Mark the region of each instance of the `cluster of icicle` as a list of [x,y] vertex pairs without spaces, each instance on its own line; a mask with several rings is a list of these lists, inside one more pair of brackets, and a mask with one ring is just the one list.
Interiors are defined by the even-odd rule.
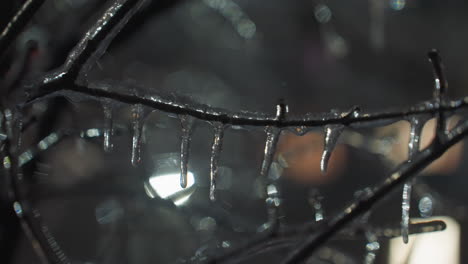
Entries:
[[[277,209],[280,205],[277,186],[274,181],[268,177],[270,168],[273,161],[278,141],[282,130],[287,130],[301,136],[310,131],[309,127],[302,126],[294,127],[265,126],[266,136],[263,161],[261,166],[260,175],[264,190],[264,195],[269,209],[270,221],[275,222],[278,217]],[[224,132],[230,124],[219,122],[211,122],[214,131],[210,159],[210,187],[209,196],[212,201],[216,201],[216,186],[218,175],[218,165],[222,149]],[[180,113],[179,117],[182,131],[180,147],[180,184],[184,189],[187,185],[187,177],[191,137],[196,117]],[[144,106],[140,104],[132,105],[132,123],[133,133],[131,157],[132,166],[137,166],[141,161],[141,153],[143,121],[145,117]],[[321,173],[326,173],[330,158],[340,136],[347,126],[343,124],[330,124],[324,126],[324,148],[320,163]],[[408,144],[408,157],[409,162],[418,155],[422,130],[425,124],[431,117],[430,115],[411,115],[406,119],[410,124],[410,138]],[[413,182],[406,182],[403,186],[401,231],[404,243],[408,242],[410,218],[409,213],[410,209],[411,191]],[[430,58],[434,65],[435,77],[435,88],[433,104],[441,104],[447,86],[442,74],[438,54],[431,51]],[[109,152],[112,148],[111,138],[113,133],[113,112],[112,105],[109,100],[103,100],[104,120],[105,127],[103,132],[104,142],[104,149]],[[329,114],[334,118],[356,117],[360,116],[359,107],[343,112],[333,111]],[[278,103],[276,111],[276,120],[280,122],[285,120],[288,112],[288,106],[283,103]],[[444,117],[439,113],[438,129],[435,133],[440,133],[440,126],[445,126]]]

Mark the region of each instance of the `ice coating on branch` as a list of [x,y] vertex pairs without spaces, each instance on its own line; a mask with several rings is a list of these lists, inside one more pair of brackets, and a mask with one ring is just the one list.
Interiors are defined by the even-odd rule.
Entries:
[[181,171],[180,180],[180,184],[182,188],[186,188],[187,184],[188,163],[191,138],[193,127],[194,121],[193,117],[186,115],[179,116],[181,124],[181,141],[180,164]]
[[102,104],[104,115],[104,128],[103,137],[104,137],[103,141],[103,145],[104,151],[109,152],[112,150],[113,146],[111,140],[113,133],[113,108],[110,102],[103,102]]
[[218,174],[218,164],[222,148],[222,144],[224,135],[224,124],[220,123],[214,123],[214,136],[211,150],[210,165],[210,199],[214,202],[216,199],[215,193],[216,191],[216,186]]
[[439,52],[433,48],[428,54],[429,59],[432,64],[433,68],[434,76],[434,81],[435,83],[433,96],[434,98],[434,102],[436,106],[439,110],[437,115],[436,138],[441,141],[446,132],[446,122],[444,114],[439,108],[443,106],[448,88],[448,83],[446,77],[444,73],[444,68]]
[[132,146],[131,161],[132,165],[136,167],[140,164],[141,160],[141,152],[142,138],[144,115],[144,110],[142,105],[138,104],[132,106],[132,125],[133,131]]
[[410,137],[408,147],[408,157],[411,161],[416,156],[419,151],[421,138],[422,130],[424,126],[427,121],[427,118],[423,118],[413,117],[409,119],[410,125]]
[[336,124],[338,125],[329,125],[325,126],[324,131],[325,129],[324,144],[324,149],[322,155],[320,165],[321,171],[324,175],[327,172],[328,164],[330,158],[333,151],[334,150],[340,136],[344,130],[345,126],[340,124]]

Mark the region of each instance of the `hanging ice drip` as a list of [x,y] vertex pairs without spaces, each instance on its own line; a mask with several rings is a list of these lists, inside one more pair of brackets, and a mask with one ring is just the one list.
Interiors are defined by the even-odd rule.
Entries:
[[213,125],[214,129],[214,136],[211,150],[210,163],[210,199],[215,202],[216,198],[216,192],[218,172],[219,167],[218,164],[220,158],[220,154],[222,149],[222,145],[224,134],[225,125],[221,123],[216,123]]
[[181,171],[180,180],[180,184],[182,188],[187,187],[187,180],[188,166],[190,146],[193,129],[194,122],[194,118],[190,116],[186,115],[180,115],[179,117],[181,124],[181,136],[180,167]]
[[104,115],[104,120],[103,145],[104,151],[108,152],[112,151],[113,148],[112,137],[114,133],[113,128],[113,113],[114,111],[111,100],[105,100],[102,102],[102,106]]
[[[276,179],[271,179],[269,176],[270,168],[273,162],[274,156],[276,151],[276,147],[281,133],[281,129],[277,127],[271,126],[266,127],[266,133],[267,135],[265,144],[264,155],[260,173],[260,180],[266,184],[264,184],[266,191],[266,202],[268,215],[269,227],[273,228],[273,230],[278,227],[279,222],[280,210],[281,201],[280,201],[278,188],[276,184]],[[288,107],[283,103],[278,103],[276,110],[276,120],[280,121],[284,120],[286,115],[288,111]]]
[[131,164],[136,167],[140,164],[141,160],[142,135],[143,131],[144,119],[144,110],[142,105],[138,104],[132,106],[132,124],[133,134],[132,141]]
[[[409,119],[410,125],[410,136],[408,144],[408,158],[410,161],[414,159],[419,152],[422,131],[424,126],[428,119],[428,116],[422,116],[418,117],[412,117]],[[411,198],[412,186],[415,180],[411,180],[411,181],[404,184],[402,196],[402,212],[401,229],[401,233],[404,243],[408,243],[410,216]]]
[[321,171],[324,175],[327,172],[328,164],[333,151],[334,150],[340,136],[344,130],[345,126],[340,124],[336,125],[328,125],[324,127],[325,132],[324,141],[324,149],[322,155],[320,165]]

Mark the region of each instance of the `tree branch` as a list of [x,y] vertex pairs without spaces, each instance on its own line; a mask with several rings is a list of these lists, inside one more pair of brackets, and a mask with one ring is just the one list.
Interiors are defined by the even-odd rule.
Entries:
[[[329,112],[312,114],[310,113],[305,114],[300,117],[292,118],[277,119],[275,115],[269,115],[253,112],[229,112],[223,109],[214,108],[207,105],[194,103],[187,104],[179,103],[175,101],[158,96],[141,96],[133,94],[122,93],[107,90],[108,84],[99,83],[86,86],[70,83],[61,83],[56,85],[41,87],[29,97],[25,104],[27,105],[37,101],[61,93],[59,92],[69,91],[96,98],[106,98],[128,104],[141,104],[162,111],[179,115],[189,115],[198,119],[211,122],[220,122],[226,124],[240,126],[273,126],[282,128],[287,127],[304,126],[313,127],[334,124],[353,125],[357,126],[364,125],[379,126],[375,124],[368,124],[366,123],[376,122],[383,125],[401,120],[409,116],[427,114],[435,115],[439,111],[439,107],[427,101],[408,108],[403,110],[396,110],[364,113],[360,111],[358,107],[354,107],[337,115]],[[440,106],[440,111],[449,112],[468,107],[468,97],[460,99],[446,102]]]

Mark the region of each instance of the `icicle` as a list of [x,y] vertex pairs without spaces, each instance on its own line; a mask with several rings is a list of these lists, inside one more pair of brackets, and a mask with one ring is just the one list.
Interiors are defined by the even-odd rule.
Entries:
[[265,179],[266,179],[268,175],[269,169],[273,160],[274,155],[276,150],[276,146],[278,141],[281,130],[279,128],[273,127],[268,127],[266,130],[267,135],[266,140],[264,152],[264,158],[261,166],[261,170],[260,174],[264,180]]
[[405,183],[403,188],[402,203],[402,216],[401,229],[401,233],[403,240],[404,244],[408,243],[409,237],[408,239],[409,233],[409,227],[410,211],[411,193],[412,187],[412,183]]
[[137,105],[132,106],[132,118],[133,130],[132,147],[131,162],[134,167],[138,166],[141,161],[141,148],[142,142],[143,118],[144,120],[143,111],[143,106],[139,104],[135,104]]
[[[267,179],[269,170],[276,150],[276,146],[281,132],[280,128],[270,126],[265,129],[267,134],[264,152],[264,157],[261,168],[260,174],[263,179]],[[284,104],[281,103],[277,105],[276,120],[283,120],[285,116],[288,111],[288,107]]]
[[[265,184],[266,190],[266,201],[268,213],[269,221],[269,226],[272,228],[278,228],[279,208],[281,202],[278,191],[277,187],[275,185],[273,180],[269,178],[269,172],[276,150],[276,148],[281,131],[281,129],[277,127],[270,126],[266,128],[267,135],[265,144],[264,155],[260,173],[261,179]],[[276,118],[279,122],[284,119],[288,111],[288,107],[283,103],[279,103],[276,108]]]
[[320,163],[321,171],[324,175],[327,171],[328,163],[332,153],[338,141],[339,137],[344,130],[345,126],[340,124],[338,125],[329,125],[325,126],[324,147],[324,148]]
[[105,102],[102,104],[104,115],[104,135],[103,145],[104,151],[109,152],[112,150],[113,146],[112,141],[111,143],[111,138],[113,134],[113,108],[110,104],[109,102]]
[[[410,161],[414,159],[419,152],[420,142],[423,127],[427,120],[422,118],[412,117],[410,120],[411,129],[410,127],[410,137],[408,145],[408,158]],[[408,243],[410,215],[411,200],[412,182],[408,182],[404,184],[402,196],[402,211],[401,232],[402,238],[404,243]]]
[[432,64],[433,68],[435,85],[433,95],[435,104],[437,105],[438,110],[436,132],[436,138],[439,140],[443,140],[442,136],[446,135],[446,122],[445,117],[443,113],[440,109],[445,99],[446,94],[448,89],[448,83],[443,70],[443,66],[442,61],[440,55],[438,51],[434,49],[429,52],[428,55],[429,59]]
[[193,130],[193,126],[194,120],[191,116],[184,115],[179,116],[182,128],[181,143],[180,163],[181,171],[180,180],[180,184],[182,188],[186,188],[187,184],[188,163],[190,146],[191,136]]
[[220,153],[222,149],[222,144],[224,133],[224,124],[220,123],[216,123],[214,126],[214,137],[212,147],[211,157],[210,170],[210,199],[213,201],[217,200],[216,199],[215,195],[216,187],[218,172],[218,164]]

